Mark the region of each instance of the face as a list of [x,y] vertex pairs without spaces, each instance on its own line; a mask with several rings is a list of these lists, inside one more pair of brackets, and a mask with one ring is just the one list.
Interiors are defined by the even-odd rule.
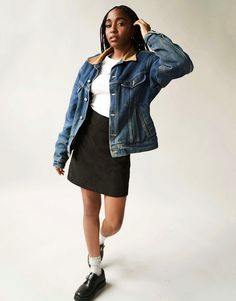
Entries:
[[133,36],[134,28],[133,22],[131,20],[127,15],[122,12],[122,10],[116,8],[109,12],[105,24],[105,33],[107,40],[109,43],[111,47],[119,48],[121,49],[125,46],[132,45],[132,42],[131,37]]

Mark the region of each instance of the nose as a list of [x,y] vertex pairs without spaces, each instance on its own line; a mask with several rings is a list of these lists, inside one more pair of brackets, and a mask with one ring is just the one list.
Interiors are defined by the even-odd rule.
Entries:
[[117,28],[115,22],[112,26],[111,24],[110,31],[111,33],[116,32],[117,32]]

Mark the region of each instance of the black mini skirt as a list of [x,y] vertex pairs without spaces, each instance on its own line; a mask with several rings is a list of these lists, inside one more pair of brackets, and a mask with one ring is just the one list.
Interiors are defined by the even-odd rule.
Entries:
[[72,147],[73,151],[68,171],[67,179],[74,184],[79,186],[108,196],[119,197],[128,195],[130,174],[130,154],[122,157],[112,157],[110,153],[109,144],[109,118],[98,113],[89,105],[86,117],[75,138],[74,138]]

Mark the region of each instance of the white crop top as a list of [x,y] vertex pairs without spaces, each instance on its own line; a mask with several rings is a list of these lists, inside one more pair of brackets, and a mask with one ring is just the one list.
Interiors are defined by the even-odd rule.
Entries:
[[105,116],[109,118],[110,102],[110,91],[109,82],[111,69],[116,63],[120,61],[120,59],[113,59],[111,58],[107,55],[103,60],[100,73],[92,83],[91,86],[92,97],[91,102],[90,104],[92,108],[100,114]]

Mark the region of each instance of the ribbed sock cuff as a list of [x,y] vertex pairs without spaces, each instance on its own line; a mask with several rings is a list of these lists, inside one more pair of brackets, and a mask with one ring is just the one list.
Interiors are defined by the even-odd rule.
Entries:
[[101,273],[101,256],[94,257],[90,257],[89,255],[89,258],[90,268],[92,272],[97,274],[99,276]]

